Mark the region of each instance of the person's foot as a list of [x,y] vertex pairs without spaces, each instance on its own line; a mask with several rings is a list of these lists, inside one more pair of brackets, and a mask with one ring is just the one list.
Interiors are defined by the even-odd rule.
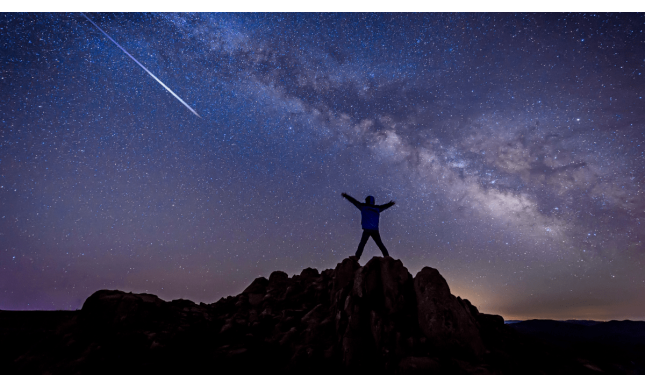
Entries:
[[354,255],[355,256],[350,256],[349,258],[357,262],[360,260],[360,256],[358,256],[358,257]]

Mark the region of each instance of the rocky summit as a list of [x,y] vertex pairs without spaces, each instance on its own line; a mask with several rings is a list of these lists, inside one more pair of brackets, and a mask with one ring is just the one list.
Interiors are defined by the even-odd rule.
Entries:
[[505,324],[501,316],[480,313],[469,301],[452,295],[448,284],[436,269],[425,267],[414,278],[398,259],[375,257],[362,266],[350,257],[337,264],[336,268],[322,271],[308,268],[291,277],[280,270],[256,279],[239,295],[223,298],[212,304],[197,303],[187,300],[162,301],[156,295],[127,293],[116,290],[100,290],[89,296],[80,311],[58,312],[18,312],[0,311],[3,347],[0,363],[1,373],[108,374],[452,374],[603,373],[601,366],[522,334]]

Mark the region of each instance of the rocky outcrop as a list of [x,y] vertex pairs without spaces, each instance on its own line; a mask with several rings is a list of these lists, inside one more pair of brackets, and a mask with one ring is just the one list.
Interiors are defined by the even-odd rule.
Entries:
[[256,279],[239,295],[223,298],[212,304],[196,304],[188,300],[164,301],[153,295],[127,293],[115,290],[100,290],[89,297],[81,309],[67,322],[49,330],[49,338],[31,346],[19,356],[6,355],[2,358],[12,358],[10,373],[155,373],[262,374],[285,373],[331,374],[348,373],[392,374],[467,373],[503,373],[521,370],[519,358],[508,353],[520,353],[526,346],[505,324],[500,316],[482,314],[469,301],[452,295],[448,284],[436,269],[425,267],[414,278],[398,259],[374,257],[363,266],[349,258],[322,272],[310,267],[291,277],[280,270]]
[[[477,357],[485,353],[485,349],[480,334],[478,323],[473,313],[470,302],[462,299],[451,294],[448,284],[436,269],[425,267],[417,275],[414,280],[414,288],[416,296],[419,326],[425,336],[436,348],[444,350],[466,350]],[[503,318],[498,322],[503,325]]]
[[[412,277],[400,261],[389,258],[374,257],[363,267],[356,268],[351,283],[348,283],[346,295],[342,290],[332,296],[345,302],[336,304],[335,312],[337,323],[337,332],[342,350],[342,361],[344,367],[361,371],[377,367],[382,370],[395,371],[401,358],[412,349],[410,345],[420,333],[416,323],[416,305]],[[354,262],[347,258],[343,263],[348,261]]]

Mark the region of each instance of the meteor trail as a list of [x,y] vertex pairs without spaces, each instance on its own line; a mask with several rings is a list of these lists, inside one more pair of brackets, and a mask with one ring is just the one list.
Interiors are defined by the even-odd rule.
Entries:
[[169,92],[176,98],[194,114],[198,117],[201,118],[198,113],[194,110],[168,87],[160,80],[130,54],[120,45],[114,40],[104,31],[96,24],[83,13],[81,12],[82,15],[99,30],[133,60],[142,68],[152,77],[158,82]]

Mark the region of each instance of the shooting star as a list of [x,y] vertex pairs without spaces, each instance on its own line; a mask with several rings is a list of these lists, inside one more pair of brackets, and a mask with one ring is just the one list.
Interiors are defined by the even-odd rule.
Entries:
[[100,31],[110,40],[116,45],[142,68],[152,77],[185,106],[194,114],[198,117],[201,118],[198,113],[194,110],[168,87],[160,80],[130,54],[120,45],[114,40],[104,31],[96,24],[83,13],[81,12],[82,15]]

